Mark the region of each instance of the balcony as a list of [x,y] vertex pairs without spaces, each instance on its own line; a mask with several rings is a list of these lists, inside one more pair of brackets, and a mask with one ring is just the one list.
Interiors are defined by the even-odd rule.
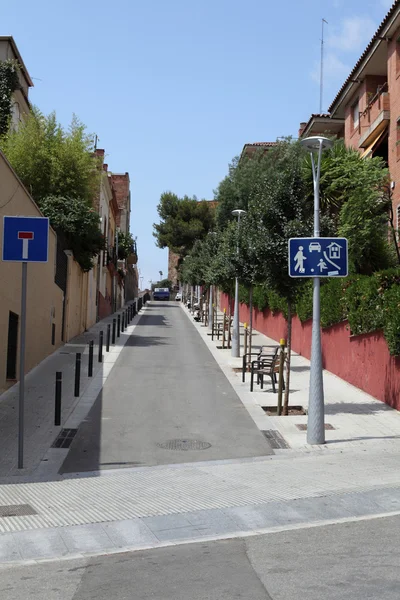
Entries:
[[381,86],[379,86],[377,92],[370,100],[364,112],[360,113],[358,127],[360,135],[359,146],[361,148],[365,148],[371,145],[377,136],[387,128],[390,120],[390,96],[387,83],[386,83]]

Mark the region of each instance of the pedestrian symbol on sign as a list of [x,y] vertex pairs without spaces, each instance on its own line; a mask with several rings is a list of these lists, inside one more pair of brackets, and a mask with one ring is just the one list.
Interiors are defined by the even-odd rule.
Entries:
[[306,258],[304,255],[303,250],[303,246],[299,246],[298,251],[294,258],[296,262],[295,269],[295,271],[299,271],[299,273],[304,273],[305,271],[304,264],[304,260],[306,260]]

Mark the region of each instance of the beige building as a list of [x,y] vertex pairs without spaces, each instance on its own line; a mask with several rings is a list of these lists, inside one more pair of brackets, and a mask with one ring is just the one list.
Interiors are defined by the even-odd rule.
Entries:
[[[49,259],[47,264],[28,264],[27,289],[26,369],[26,373],[55,350],[61,343],[63,292],[55,282],[56,270],[56,233],[50,228],[49,237]],[[21,274],[22,268],[20,264],[4,262],[0,261],[0,315],[0,392],[5,390],[19,378],[18,364],[19,360],[20,308],[21,304]],[[0,221],[5,215],[38,217],[43,216],[1,152],[0,155]],[[3,228],[1,222],[0,233],[0,248],[3,243]]]
[[33,83],[25,66],[14,40],[12,36],[0,36],[0,61],[15,60],[20,64],[19,79],[20,88],[13,93],[12,114],[11,127],[18,127],[18,124],[30,110],[30,104],[28,98],[29,88],[33,87]]

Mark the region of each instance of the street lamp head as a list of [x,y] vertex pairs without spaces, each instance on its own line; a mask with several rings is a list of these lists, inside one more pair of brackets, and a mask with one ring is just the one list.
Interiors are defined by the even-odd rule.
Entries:
[[244,215],[245,213],[246,215],[246,211],[242,209],[236,209],[232,211],[232,214],[239,217],[240,216]]
[[322,147],[322,150],[326,150],[332,147],[334,142],[330,139],[322,136],[311,136],[300,140],[300,144],[304,147],[311,152],[319,151],[320,147]]

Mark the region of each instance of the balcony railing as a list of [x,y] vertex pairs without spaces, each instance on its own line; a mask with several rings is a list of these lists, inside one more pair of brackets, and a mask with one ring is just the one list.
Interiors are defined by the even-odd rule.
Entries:
[[377,91],[370,99],[366,108],[359,116],[358,130],[360,135],[359,146],[362,147],[368,145],[370,137],[376,130],[379,126],[380,130],[386,126],[390,118],[390,95],[388,91],[388,85],[387,82],[378,87]]

